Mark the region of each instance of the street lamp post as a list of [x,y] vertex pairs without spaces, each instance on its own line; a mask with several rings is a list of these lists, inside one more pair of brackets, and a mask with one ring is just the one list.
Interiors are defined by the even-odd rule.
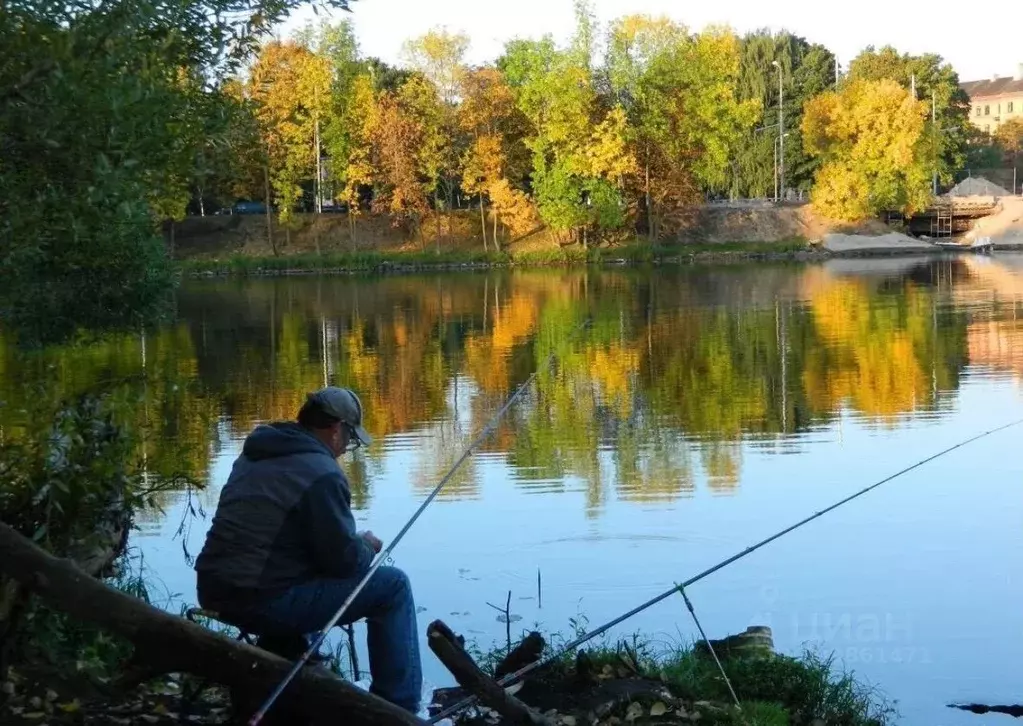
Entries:
[[778,68],[779,84],[779,102],[778,107],[779,123],[779,193],[778,197],[779,201],[784,199],[785,188],[784,183],[784,135],[783,96],[783,80],[781,64],[776,60],[771,64]]
[[781,156],[780,149],[784,138],[790,135],[786,133],[779,136],[773,144],[774,166],[774,174],[775,196],[776,201],[780,198],[779,193],[780,174],[779,163],[781,160]]

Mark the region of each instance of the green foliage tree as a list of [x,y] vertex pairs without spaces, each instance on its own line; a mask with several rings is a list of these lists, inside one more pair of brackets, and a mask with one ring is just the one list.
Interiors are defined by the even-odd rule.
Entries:
[[[776,33],[761,30],[744,36],[740,42],[740,61],[736,93],[741,100],[758,102],[760,110],[756,129],[750,128],[744,133],[736,151],[731,177],[721,190],[738,197],[761,197],[773,195],[775,187],[775,169],[778,146],[778,107],[780,90],[784,94],[783,112],[787,136],[784,146],[785,188],[808,191],[818,164],[814,156],[806,152],[801,132],[803,109],[807,101],[835,85],[834,55],[824,47],[787,32]],[[781,76],[781,90],[779,86],[779,67]]]
[[690,35],[685,28],[661,19],[634,17],[625,19],[613,29],[607,72],[613,92],[625,99],[631,112],[633,152],[638,162],[632,187],[642,190],[648,232],[653,238],[680,230],[687,210],[698,198],[699,190],[724,185],[731,167],[731,158],[742,133],[752,126],[758,110],[756,101],[738,101],[734,92],[739,60],[736,38],[729,32],[712,28],[698,35]]
[[[1003,163],[1007,163],[1019,171],[1023,157],[1023,119],[1017,117],[1010,119],[999,126],[994,135],[994,141],[1000,151],[1004,154]],[[1019,187],[1013,190],[1013,194],[1021,193]],[[1020,185],[1018,173],[1015,182]]]
[[334,25],[324,24],[318,31],[306,30],[309,40],[305,43],[327,61],[329,77],[329,97],[325,106],[321,135],[322,150],[328,160],[328,180],[325,198],[352,203],[345,193],[349,180],[349,169],[353,158],[359,155],[367,142],[359,132],[361,128],[357,84],[359,77],[367,73],[367,67],[360,59],[359,47],[351,22],[346,20]]
[[[164,311],[172,280],[158,224],[183,213],[196,159],[205,144],[206,125],[195,120],[209,108],[204,101],[209,85],[233,72],[252,51],[261,35],[286,16],[298,1],[178,0],[171,2],[53,4],[13,0],[0,9],[0,47],[4,48],[0,74],[0,275],[5,281],[0,308],[5,320],[23,330],[25,340],[53,340],[71,335],[78,326],[98,328],[139,325]],[[333,7],[345,6],[344,0],[328,0]]]
[[962,175],[971,175],[974,170],[997,168],[1003,163],[1005,152],[995,137],[975,127],[971,127],[968,131],[965,149],[965,160]]
[[412,73],[409,69],[393,66],[375,57],[370,57],[365,60],[367,70],[374,82],[374,88],[377,92],[390,91],[395,92],[411,77]]
[[634,162],[626,145],[627,119],[621,108],[604,106],[598,96],[591,67],[595,29],[592,14],[584,3],[577,5],[577,30],[568,48],[559,51],[549,37],[538,41],[515,41],[507,46],[505,55],[499,62],[516,96],[518,106],[533,128],[525,143],[533,154],[532,187],[540,216],[556,233],[572,235],[586,243],[591,226],[600,234],[620,228],[625,222],[624,176],[631,172]]
[[230,79],[223,84],[224,107],[226,134],[210,141],[213,148],[211,168],[215,193],[218,200],[229,203],[239,199],[246,200],[263,199],[266,189],[266,178],[264,173],[268,162],[266,148],[262,141],[259,122],[254,101],[248,96],[245,86],[236,79]]

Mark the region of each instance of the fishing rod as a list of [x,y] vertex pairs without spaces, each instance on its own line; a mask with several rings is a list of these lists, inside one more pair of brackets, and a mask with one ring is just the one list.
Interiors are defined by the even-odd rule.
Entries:
[[[858,491],[751,546],[652,598],[622,615],[566,644],[560,651],[548,657],[529,664],[497,681],[497,685],[504,687],[515,684],[530,672],[545,666],[596,637],[601,635],[617,625],[718,571],[791,532],[865,494],[950,452],[993,434],[1023,423],[1022,418],[981,433],[936,453],[877,482]],[[469,696],[431,718],[429,723],[435,723],[474,704],[477,696]]]
[[[519,397],[524,393],[545,367],[551,363],[557,354],[556,348],[513,393],[506,401],[443,477],[387,547],[380,553],[367,572],[306,650],[249,721],[247,726],[257,726],[286,688],[326,638],[328,633],[337,623],[383,562],[388,559],[401,540],[460,467],[496,428],[501,419]],[[569,339],[588,326],[590,322],[588,318],[569,333]]]

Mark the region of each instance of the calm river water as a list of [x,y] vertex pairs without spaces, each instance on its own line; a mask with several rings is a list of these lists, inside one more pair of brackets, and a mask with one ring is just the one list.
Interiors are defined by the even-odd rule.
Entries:
[[[165,494],[164,515],[144,517],[133,543],[172,610],[195,599],[189,557],[198,553],[221,486],[245,436],[258,421],[292,417],[305,394],[329,381],[362,393],[375,445],[342,461],[353,482],[357,519],[385,539],[393,535],[503,401],[555,349],[559,352],[479,454],[468,461],[394,554],[415,585],[422,627],[439,617],[484,647],[504,640],[504,627],[490,603],[503,605],[510,590],[515,631],[535,625],[567,633],[579,617],[595,626],[816,510],[965,438],[1023,416],[1023,257],[1000,253],[992,258],[851,260],[805,265],[501,272],[371,278],[328,277],[188,282],[178,295],[178,321],[163,328],[23,359],[8,351],[2,359],[5,400],[31,395],[28,384],[42,378],[63,394],[100,387],[137,397],[139,416],[152,427],[144,458],[153,476],[186,475],[206,484],[204,492]],[[897,700],[904,724],[980,724],[999,720],[948,710],[948,702],[1019,703],[1023,698],[1018,662],[1023,645],[1023,426],[985,438],[900,478],[698,583],[689,592],[711,638],[741,631],[751,624],[771,625],[779,650],[822,649]],[[695,639],[696,629],[676,596],[628,621],[614,635],[642,632],[665,644]],[[433,685],[448,685],[443,668],[424,648],[426,675]]]

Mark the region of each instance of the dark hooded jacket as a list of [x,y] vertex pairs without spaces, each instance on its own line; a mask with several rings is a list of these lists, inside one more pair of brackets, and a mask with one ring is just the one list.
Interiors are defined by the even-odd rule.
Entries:
[[356,532],[351,509],[349,483],[329,448],[306,430],[293,422],[259,425],[248,437],[221,493],[215,516],[196,564],[198,598],[202,607],[225,611],[275,597],[298,584],[318,578],[354,578],[367,572],[375,552]]

